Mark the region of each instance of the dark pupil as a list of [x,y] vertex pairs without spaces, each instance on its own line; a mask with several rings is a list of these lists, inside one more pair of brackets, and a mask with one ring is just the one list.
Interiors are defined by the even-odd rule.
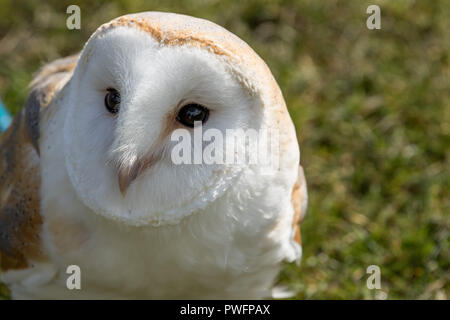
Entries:
[[114,89],[107,89],[107,93],[105,97],[105,105],[107,109],[109,112],[114,114],[118,112],[121,99],[120,95],[118,91]]
[[177,118],[178,121],[185,125],[189,127],[194,127],[194,122],[197,121],[201,121],[203,124],[207,120],[209,113],[208,109],[200,105],[196,104],[189,104],[185,106],[179,111]]

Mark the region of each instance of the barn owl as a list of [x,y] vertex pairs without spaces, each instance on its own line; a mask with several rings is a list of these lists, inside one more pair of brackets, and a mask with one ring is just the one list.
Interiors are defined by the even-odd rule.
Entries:
[[[90,38],[79,55],[57,60],[43,67],[35,76],[25,105],[2,138],[0,153],[0,237],[1,279],[9,288],[14,299],[256,299],[269,297],[283,261],[297,261],[301,256],[300,222],[306,210],[307,194],[295,130],[279,87],[266,64],[246,43],[226,30],[209,21],[173,13],[147,12],[119,17],[99,27]],[[204,129],[214,128],[220,131],[236,128],[275,129],[279,131],[279,164],[276,170],[263,172],[261,165],[248,163],[237,166],[226,164],[173,164],[170,152],[176,143],[170,139],[172,131],[182,128],[191,132],[193,122],[200,122]],[[79,267],[80,286],[74,289],[68,286],[68,266]]]

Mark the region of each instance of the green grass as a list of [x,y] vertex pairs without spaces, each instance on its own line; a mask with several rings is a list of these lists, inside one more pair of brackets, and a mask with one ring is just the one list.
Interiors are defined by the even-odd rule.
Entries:
[[[427,299],[450,298],[450,182],[449,163],[450,141],[450,1],[319,1],[315,0],[259,1],[142,1],[56,1],[24,1],[0,0],[0,95],[11,110],[16,113],[25,100],[29,79],[39,66],[58,57],[77,52],[98,25],[124,13],[152,10],[179,12],[208,19],[225,27],[245,40],[265,59],[280,84],[296,127],[302,151],[302,161],[309,185],[309,210],[302,227],[304,257],[301,266],[287,265],[279,280],[298,292],[296,298],[319,299],[373,299],[380,293],[366,288],[366,268],[373,263],[381,268],[382,289],[389,299]],[[66,6],[79,3],[82,13],[82,30],[69,32],[65,27]],[[378,4],[381,8],[382,29],[370,31],[365,27],[366,9],[369,4]]]

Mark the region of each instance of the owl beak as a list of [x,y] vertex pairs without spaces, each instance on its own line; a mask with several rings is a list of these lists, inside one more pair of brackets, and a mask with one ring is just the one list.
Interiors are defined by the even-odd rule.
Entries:
[[148,168],[159,159],[160,159],[161,155],[159,154],[155,154],[152,152],[146,156],[140,159],[138,159],[130,165],[124,166],[119,166],[118,171],[118,181],[119,187],[121,194],[125,197],[128,189],[132,182],[137,178]]
[[138,177],[139,173],[139,167],[133,164],[131,167],[126,168],[120,168],[118,171],[118,178],[119,188],[121,193],[124,198],[126,195],[127,190],[130,184]]

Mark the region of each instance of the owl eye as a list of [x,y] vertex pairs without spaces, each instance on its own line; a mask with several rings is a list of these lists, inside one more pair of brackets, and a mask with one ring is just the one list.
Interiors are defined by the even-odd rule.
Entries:
[[105,97],[104,101],[106,109],[112,114],[115,114],[119,112],[121,99],[120,94],[117,90],[112,88],[108,88]]
[[200,121],[204,123],[208,120],[209,114],[209,110],[206,108],[198,104],[192,103],[193,104],[188,104],[181,108],[176,118],[179,122],[188,127],[194,128],[194,122],[196,121]]

